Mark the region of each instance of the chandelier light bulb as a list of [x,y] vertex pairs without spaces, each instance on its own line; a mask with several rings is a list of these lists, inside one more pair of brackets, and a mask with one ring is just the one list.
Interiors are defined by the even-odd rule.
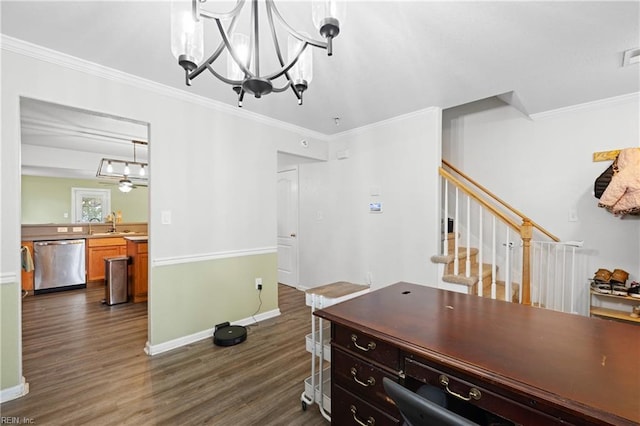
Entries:
[[108,173],[113,173],[113,167],[110,160],[109,162],[108,160],[108,164],[106,169]]
[[139,173],[140,176],[145,176],[146,172],[145,171],[144,165],[141,165],[141,167]]
[[[235,33],[231,36],[230,43],[236,55],[245,68],[247,67],[250,53],[250,40],[247,35],[240,33]],[[230,80],[239,81],[243,81],[245,77],[244,72],[236,62],[229,51],[227,51],[227,76]]]
[[126,176],[130,174],[130,171],[128,163],[125,163],[125,165],[124,169],[123,174]]
[[346,1],[334,0],[313,0],[312,5],[312,19],[321,36],[327,39],[328,47],[327,46],[328,55],[332,57],[332,40],[339,35],[341,25],[344,25],[346,14]]
[[171,49],[178,62],[187,72],[195,69],[197,64],[201,61],[204,55],[203,26],[202,20],[195,21],[192,10],[192,2],[188,0],[175,0],[171,2]]

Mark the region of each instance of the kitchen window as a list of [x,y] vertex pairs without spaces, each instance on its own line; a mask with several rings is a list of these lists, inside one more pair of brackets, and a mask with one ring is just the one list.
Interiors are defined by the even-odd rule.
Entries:
[[106,189],[83,188],[72,188],[72,223],[104,222],[105,217],[111,212],[110,201],[111,190]]

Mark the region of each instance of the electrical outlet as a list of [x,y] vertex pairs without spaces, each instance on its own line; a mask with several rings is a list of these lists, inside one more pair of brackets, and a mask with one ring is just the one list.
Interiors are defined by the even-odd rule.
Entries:
[[255,278],[255,284],[256,290],[262,290],[262,278]]

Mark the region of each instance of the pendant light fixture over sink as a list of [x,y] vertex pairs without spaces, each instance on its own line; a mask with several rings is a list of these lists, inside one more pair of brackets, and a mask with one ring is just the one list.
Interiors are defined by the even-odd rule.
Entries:
[[[312,51],[311,46],[327,50],[328,57],[332,55],[332,40],[340,33],[340,25],[344,23],[345,3],[338,0],[315,0],[311,3],[312,19],[320,34],[327,41],[321,41],[313,39],[303,32],[298,32],[285,21],[275,4],[274,0],[251,0],[249,23],[249,35],[236,31],[244,7],[246,0],[238,0],[230,11],[218,13],[205,9],[206,0],[173,0],[172,5],[171,26],[172,52],[185,72],[186,85],[191,86],[191,81],[207,70],[220,80],[230,85],[238,97],[238,106],[241,107],[245,93],[253,94],[257,99],[272,92],[283,92],[290,87],[301,106],[303,93],[312,81]],[[275,70],[270,70],[266,73],[261,68],[261,48],[269,46],[261,44],[261,17],[264,26],[266,20],[273,45],[273,61]],[[214,20],[221,40],[214,51],[204,61],[203,19]],[[226,76],[219,70],[214,70],[213,65],[221,56],[226,56]],[[288,36],[286,60],[281,48],[278,34]],[[280,87],[275,87],[276,80],[280,82]]]
[[99,178],[103,178],[112,181],[117,180],[119,190],[125,193],[129,192],[137,186],[147,186],[148,182],[148,163],[137,161],[136,150],[137,145],[147,146],[148,142],[133,140],[133,161],[108,158],[103,158],[100,163],[96,175]]

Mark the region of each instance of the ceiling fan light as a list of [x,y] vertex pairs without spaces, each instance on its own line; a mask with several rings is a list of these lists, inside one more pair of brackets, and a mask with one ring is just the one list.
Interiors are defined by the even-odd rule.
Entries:
[[133,185],[131,181],[127,179],[123,179],[119,181],[119,183],[118,187],[121,192],[126,193],[130,192],[133,188]]

